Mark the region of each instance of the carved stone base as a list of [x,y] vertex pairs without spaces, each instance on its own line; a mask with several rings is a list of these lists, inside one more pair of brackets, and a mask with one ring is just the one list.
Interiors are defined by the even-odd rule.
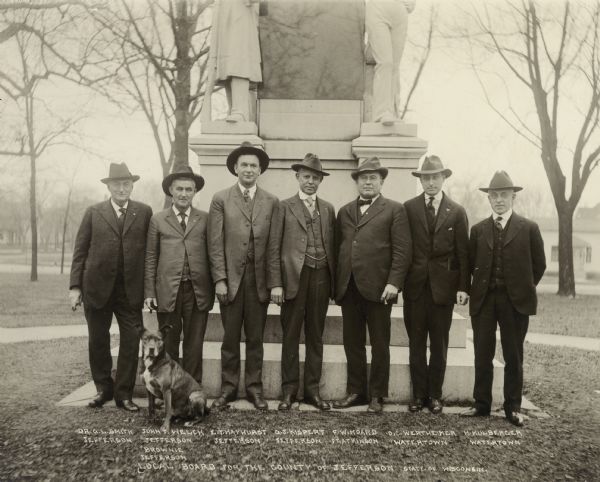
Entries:
[[223,120],[215,120],[217,121],[203,122],[201,125],[202,134],[217,134],[234,135],[239,134],[256,136],[258,132],[258,126],[253,122],[236,122],[234,123]]

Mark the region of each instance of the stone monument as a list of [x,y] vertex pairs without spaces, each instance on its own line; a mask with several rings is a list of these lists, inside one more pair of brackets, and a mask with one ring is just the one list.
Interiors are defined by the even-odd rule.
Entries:
[[[200,134],[190,137],[190,147],[198,156],[198,163],[207,186],[197,195],[200,206],[207,206],[215,192],[233,184],[234,180],[225,167],[226,156],[244,140],[265,149],[271,158],[269,169],[259,179],[260,185],[281,198],[290,197],[298,188],[289,166],[309,152],[317,154],[322,160],[324,169],[331,173],[320,189],[324,196],[338,208],[357,196],[355,185],[349,174],[362,158],[377,156],[389,171],[383,190],[385,196],[401,202],[415,195],[415,181],[410,172],[417,168],[419,158],[426,152],[427,142],[417,137],[417,126],[395,120],[388,125],[370,120],[373,77],[373,64],[367,62],[365,54],[365,0],[269,0],[267,14],[259,18],[260,47],[262,59],[262,83],[258,86],[256,104],[249,110],[257,115],[242,122],[214,121],[204,114]],[[452,326],[444,395],[448,399],[470,400],[473,384],[473,349],[466,337],[466,320],[456,317]],[[330,305],[324,336],[324,363],[320,394],[326,399],[339,398],[345,394],[346,362],[342,342],[341,312],[338,306]],[[408,342],[402,318],[402,307],[394,307],[392,314],[392,364],[390,374],[390,400],[405,401],[410,399],[410,377],[408,365]],[[278,306],[270,305],[266,329],[263,380],[266,398],[279,398],[281,389],[280,379],[281,331]],[[220,345],[222,329],[217,304],[210,317],[205,338],[204,384],[210,396],[218,395],[220,376]]]

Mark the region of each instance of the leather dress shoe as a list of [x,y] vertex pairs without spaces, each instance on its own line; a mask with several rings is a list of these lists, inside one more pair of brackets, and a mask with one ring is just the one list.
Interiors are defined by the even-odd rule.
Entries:
[[291,395],[284,395],[284,396],[281,402],[279,403],[278,408],[279,411],[288,411],[291,409],[292,405],[294,402],[294,397]]
[[268,410],[268,404],[264,399],[262,395],[263,394],[256,394],[248,396],[248,400],[252,403],[257,410],[265,411]]
[[443,403],[440,399],[432,398],[430,401],[429,405],[429,409],[431,413],[436,414],[436,415],[441,413],[443,409]]
[[225,394],[221,394],[218,398],[214,399],[212,404],[211,405],[211,409],[213,409],[217,410],[227,408],[229,403],[230,402],[235,400],[235,397],[230,395]]
[[320,410],[325,411],[330,410],[331,407],[329,403],[325,401],[318,395],[314,395],[310,396],[305,396],[304,399],[304,403],[314,406]]
[[520,412],[512,411],[510,412],[506,412],[506,417],[509,422],[514,425],[518,427],[522,427],[524,424],[524,420],[523,416]]
[[131,400],[121,400],[115,399],[115,403],[117,407],[126,410],[126,411],[135,412],[139,411],[139,406],[138,406]]
[[383,410],[383,398],[377,397],[373,397],[370,402],[368,407],[367,410],[368,413],[375,413],[377,414],[382,412]]
[[425,400],[422,398],[416,398],[412,400],[411,401],[408,406],[408,410],[411,412],[417,412],[422,410],[425,405]]
[[341,409],[359,405],[365,405],[367,402],[366,398],[361,395],[352,393],[348,394],[342,399],[334,401],[333,407]]
[[488,416],[491,414],[488,412],[486,412],[476,407],[471,407],[461,412],[460,412],[459,416],[466,417],[481,417]]
[[93,408],[100,408],[108,401],[112,400],[113,396],[110,394],[103,392],[98,392],[95,398],[88,403],[88,407]]

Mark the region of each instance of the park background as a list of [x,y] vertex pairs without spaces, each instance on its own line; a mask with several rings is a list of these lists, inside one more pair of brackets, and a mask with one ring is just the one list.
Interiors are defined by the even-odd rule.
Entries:
[[[198,134],[211,8],[206,2],[128,1],[1,1],[0,10],[0,202],[0,329],[83,324],[82,312],[70,312],[67,297],[69,262],[74,237],[85,207],[109,197],[103,183],[110,162],[125,162],[140,178],[132,196],[160,210],[165,202],[159,183],[174,164],[187,162],[201,172],[194,152],[181,148],[181,137],[175,136],[173,108],[176,92],[169,91],[168,70],[173,64],[173,31],[169,16],[197,14],[190,69],[195,105],[188,105],[187,133]],[[409,25],[409,37],[401,67],[404,120],[418,125],[418,134],[454,173],[445,186],[452,197],[467,208],[471,225],[489,214],[487,200],[476,188],[487,185],[495,169],[508,170],[515,183],[526,188],[518,196],[514,210],[540,222],[550,268],[541,283],[540,312],[531,320],[530,332],[600,339],[600,177],[593,157],[579,201],[573,204],[573,287],[558,297],[558,216],[536,136],[540,136],[539,115],[531,89],[515,76],[481,29],[493,20],[495,32],[513,48],[524,48],[518,33],[524,24],[524,13],[535,6],[545,30],[544,45],[556,57],[563,35],[564,2],[440,1],[418,0]],[[329,449],[320,454],[294,451],[267,441],[268,449],[224,451],[209,443],[206,460],[268,459],[275,450],[278,457],[362,461],[407,459],[418,466],[431,456],[450,464],[465,458],[488,469],[486,479],[543,478],[593,480],[599,473],[598,351],[526,344],[526,396],[551,417],[531,421],[525,430],[526,444],[518,449],[470,448],[463,439],[450,450],[425,449]],[[107,414],[54,407],[56,402],[89,379],[85,337],[5,344],[0,357],[6,369],[2,380],[1,479],[76,477],[132,477],[137,452],[109,446],[84,446],[75,432],[80,427],[103,427]],[[557,91],[551,87],[554,79],[546,59],[541,80],[551,99],[556,91],[561,104],[557,116],[557,159],[567,178],[566,199],[571,195],[571,169],[580,127],[592,107],[586,156],[600,145],[598,125],[599,7],[595,0],[569,2],[564,65],[568,67]],[[398,426],[467,429],[472,425],[449,415],[434,419],[424,414],[415,419],[405,413],[371,422],[356,414],[319,415],[291,414],[297,426],[379,427],[382,431]],[[211,426],[293,425],[279,417],[236,412],[210,420]],[[136,38],[138,32],[162,46],[171,58],[158,66]],[[114,426],[144,427],[145,419],[116,412],[109,415]],[[477,421],[476,429],[506,428],[499,420]],[[213,109],[217,117],[226,110],[223,95],[216,93]],[[32,244],[32,226],[37,230],[37,250]]]

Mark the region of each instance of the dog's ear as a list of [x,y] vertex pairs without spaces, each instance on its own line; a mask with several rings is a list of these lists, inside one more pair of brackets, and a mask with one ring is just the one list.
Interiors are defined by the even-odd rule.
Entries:
[[142,326],[141,328],[140,326],[140,333],[141,337],[147,336],[150,332],[147,328]]
[[168,332],[172,329],[172,325],[168,324],[165,324],[159,328],[159,331],[164,339],[165,339]]

